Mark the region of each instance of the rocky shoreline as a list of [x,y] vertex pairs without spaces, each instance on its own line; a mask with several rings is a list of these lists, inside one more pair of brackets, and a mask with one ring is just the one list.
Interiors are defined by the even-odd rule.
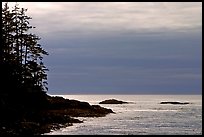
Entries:
[[[21,104],[16,105],[14,101],[13,103],[15,104],[11,105],[5,105],[5,99],[1,99],[1,113],[2,111],[0,118],[0,135],[39,135],[50,132],[51,130],[55,130],[63,127],[70,126],[74,123],[79,123],[84,122],[74,118],[72,117],[101,117],[105,116],[110,113],[115,113],[110,109],[109,109],[102,107],[98,105],[91,105],[88,103],[75,100],[71,100],[56,96],[57,97],[52,97],[48,95],[45,95],[43,100],[47,99],[42,104],[42,101],[39,105],[38,103],[34,105],[36,107],[32,107],[28,108]],[[28,107],[31,102],[28,101]],[[2,107],[2,104],[4,104],[4,107]]]

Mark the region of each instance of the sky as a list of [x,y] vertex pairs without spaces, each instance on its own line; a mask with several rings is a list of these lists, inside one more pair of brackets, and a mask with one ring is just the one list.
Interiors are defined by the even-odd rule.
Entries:
[[45,50],[49,52],[49,56],[44,56],[44,62],[48,69],[48,93],[51,94],[202,94],[202,2],[24,2],[17,2],[22,7],[28,9],[27,14],[32,17],[30,24],[36,27],[32,32],[41,37],[40,43]]

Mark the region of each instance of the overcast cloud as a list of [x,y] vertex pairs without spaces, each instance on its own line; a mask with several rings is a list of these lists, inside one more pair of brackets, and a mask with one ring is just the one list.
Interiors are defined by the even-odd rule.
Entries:
[[196,94],[201,93],[202,89],[202,2],[140,2],[94,2],[33,2],[26,2],[28,3],[19,2],[20,6],[28,9],[27,14],[33,18],[31,24],[37,27],[33,32],[39,35],[42,39],[40,42],[50,55],[44,58],[46,64],[49,69],[48,75],[49,89],[48,93],[53,94],[65,94],[76,93],[85,94],[89,93],[102,94],[110,93],[123,94],[129,93],[134,94]]

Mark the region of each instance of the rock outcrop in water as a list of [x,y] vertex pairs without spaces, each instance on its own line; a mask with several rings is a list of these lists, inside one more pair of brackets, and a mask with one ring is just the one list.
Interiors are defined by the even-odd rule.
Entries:
[[160,104],[173,104],[177,105],[178,104],[182,105],[189,104],[188,102],[160,102]]
[[66,114],[73,117],[101,117],[114,112],[110,109],[108,109],[98,106],[100,105],[90,105],[89,103],[85,102],[81,102],[81,101],[65,99],[62,97],[49,97],[48,99],[50,103],[49,104],[48,109],[49,107],[49,112],[59,113],[64,114]]
[[121,101],[114,99],[110,99],[103,101],[99,102],[99,104],[127,104],[128,102]]
[[[98,105],[91,105],[88,103],[75,100],[71,100],[60,97],[52,97],[48,95],[44,95],[36,97],[32,97],[35,95],[25,96],[21,96],[15,95],[17,96],[8,97],[0,98],[0,106],[1,110],[0,117],[0,135],[4,136],[7,135],[38,135],[49,132],[53,130],[72,125],[72,123],[81,123],[81,121],[72,117],[101,117],[106,115],[110,113],[115,113],[111,109],[107,109]],[[41,101],[36,99],[43,98]],[[32,100],[32,98],[37,100]]]

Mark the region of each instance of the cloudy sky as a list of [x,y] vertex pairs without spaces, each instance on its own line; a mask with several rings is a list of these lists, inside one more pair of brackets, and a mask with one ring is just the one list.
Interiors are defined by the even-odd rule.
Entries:
[[39,42],[48,51],[50,55],[44,58],[45,64],[49,69],[48,76],[49,89],[48,93],[53,94],[202,94],[202,2],[196,2],[138,2],[70,2],[29,2],[25,3],[19,2],[20,6],[28,9],[27,15],[33,18],[30,23],[37,28],[32,31],[42,38]]

